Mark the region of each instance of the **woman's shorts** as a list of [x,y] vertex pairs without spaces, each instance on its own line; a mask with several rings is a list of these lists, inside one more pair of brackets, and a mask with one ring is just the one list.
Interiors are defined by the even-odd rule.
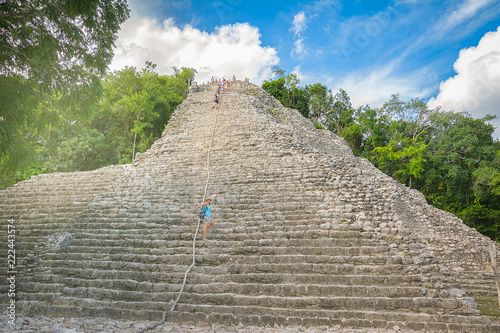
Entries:
[[210,223],[211,221],[211,216],[205,215],[204,217],[205,223]]

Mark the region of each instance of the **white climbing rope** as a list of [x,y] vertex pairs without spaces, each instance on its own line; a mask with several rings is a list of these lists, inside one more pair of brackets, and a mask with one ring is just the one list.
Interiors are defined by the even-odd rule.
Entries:
[[[196,239],[198,232],[201,219],[199,218],[194,238],[193,239],[193,259],[192,263],[189,267],[185,273],[183,284],[176,300],[172,306],[170,312],[174,310],[181,296],[184,289],[187,278],[187,276],[190,271],[195,265],[195,249]],[[210,154],[216,127],[219,107],[216,107],[216,115],[213,129],[211,139],[207,156],[207,179],[204,193],[202,202],[205,202],[206,196],[207,191],[210,178]]]
[[[184,290],[187,279],[188,274],[195,265],[196,238],[199,230],[201,220],[199,217],[197,226],[192,245],[193,249],[193,258],[192,263],[186,271],[184,277],[183,283],[178,295],[174,303],[170,309],[170,312],[174,311],[175,308]],[[215,133],[217,123],[219,107],[218,105],[216,108],[216,115],[213,129],[207,156],[207,178],[203,198],[202,202],[205,202],[208,186],[210,178],[210,154]],[[157,327],[162,324],[166,322],[168,312],[165,312],[163,317],[161,321],[138,332],[144,333]]]

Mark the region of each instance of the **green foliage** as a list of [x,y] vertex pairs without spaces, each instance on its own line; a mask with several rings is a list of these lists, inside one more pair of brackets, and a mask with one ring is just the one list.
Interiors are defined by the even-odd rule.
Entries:
[[378,111],[379,115],[387,125],[387,135],[389,140],[393,140],[397,137],[408,137],[416,141],[432,124],[432,119],[430,118],[431,110],[428,110],[426,103],[420,99],[412,99],[409,101],[401,101],[399,94],[394,94]]
[[327,126],[331,131],[340,136],[342,136],[344,129],[348,127],[354,123],[353,118],[354,110],[350,101],[350,98],[345,90],[340,89],[338,93],[332,98],[332,104],[328,111],[326,115],[326,120]]
[[104,74],[113,56],[112,49],[120,24],[128,18],[129,11],[125,0],[74,0],[70,1],[52,0],[32,0],[28,1],[3,1],[0,6],[0,73],[23,73],[28,78],[40,83],[44,90],[67,92],[71,90],[78,91],[81,85],[98,83],[95,76]]
[[356,123],[352,122],[348,127],[344,128],[342,132],[342,136],[348,143],[353,151],[354,154],[358,156],[362,154],[362,145],[363,137],[360,125]]
[[79,123],[72,124],[66,123],[62,134],[60,138],[59,147],[57,147],[56,154],[47,155],[47,159],[44,164],[44,169],[53,172],[81,171],[92,170],[98,166],[102,165],[102,159],[100,152],[107,148],[105,144],[105,139],[102,133],[94,129],[86,127]]
[[104,134],[113,152],[108,157],[108,163],[114,164],[131,162],[136,152],[145,152],[154,141],[160,137],[174,109],[187,96],[188,82],[193,79],[196,72],[192,69],[186,68],[179,70],[175,69],[174,76],[161,76],[154,72],[155,65],[147,62],[145,70],[138,71],[134,68],[126,68],[108,75],[104,84],[105,93],[102,105],[92,122],[92,126]]
[[[497,150],[493,159],[490,163],[483,163],[474,173],[475,182],[474,185],[474,193],[476,197],[482,197],[490,191],[492,195],[500,196],[500,150]],[[495,147],[498,149],[498,143]]]
[[45,122],[44,118],[40,119],[39,115],[32,110],[36,108],[38,99],[36,92],[36,85],[19,75],[0,76],[0,113],[0,173],[4,178],[11,177],[16,170],[24,169],[27,165],[32,164],[36,161],[36,152],[33,148],[36,135],[42,129]]
[[381,170],[391,175],[399,181],[407,185],[411,188],[412,183],[412,179],[418,179],[423,174],[426,160],[424,159],[423,155],[427,147],[427,145],[421,142],[405,138],[400,140],[391,140],[387,146],[377,147],[373,150],[372,162]]
[[[486,198],[476,199],[474,203],[467,206],[456,215],[458,215],[463,218],[466,224],[477,229],[481,233],[495,240],[499,241],[500,229],[500,208],[498,202],[499,198],[497,195],[496,198],[490,198],[497,201],[496,203]],[[481,204],[481,200],[486,203]]]
[[277,99],[286,107],[297,109],[304,117],[309,117],[309,112],[308,101],[309,97],[307,91],[298,85],[301,82],[295,74],[285,74],[286,72],[274,66],[273,71],[277,78],[275,80],[265,81],[261,87]]
[[475,302],[476,300],[478,310],[480,310],[481,314],[481,315],[485,315],[491,317],[495,317],[491,319],[499,320],[500,316],[500,309],[498,305],[498,300],[495,296],[495,298],[479,297],[475,297]]
[[316,129],[324,130],[325,129],[322,125],[317,122],[313,120],[312,121],[312,122]]
[[281,69],[276,65],[272,67],[273,74],[274,74],[276,78],[284,78],[286,75],[286,71],[282,69]]
[[0,98],[2,102],[0,108],[0,186],[4,187],[12,184],[30,170],[38,170],[37,164],[41,139],[53,122],[59,120],[59,115],[64,113],[70,119],[89,119],[97,104],[102,90],[100,78],[104,73],[113,56],[112,49],[120,24],[125,21],[129,13],[126,1],[114,0],[79,0],[71,1],[49,0],[34,0],[32,1],[4,1],[0,3]]
[[[323,124],[325,116],[328,112],[331,101],[331,91],[325,86],[319,83],[312,85],[307,85],[305,89],[309,98],[308,97],[309,117],[310,119],[319,124]],[[325,125],[321,127],[326,127]]]
[[[492,118],[475,119],[466,113],[448,113],[442,112],[433,115],[434,126],[429,132],[429,150],[428,154],[429,170],[425,175],[425,182],[422,187],[424,193],[436,192],[443,206],[459,210],[472,203],[473,198],[474,173],[481,165],[490,164],[494,157],[495,147],[492,137],[493,127],[485,122]],[[436,201],[437,206],[441,205]]]
[[262,88],[266,91],[273,96],[285,106],[287,102],[286,98],[285,79],[282,77],[279,78],[274,80],[268,81],[267,80],[262,84]]
[[389,120],[387,117],[380,114],[378,109],[367,106],[365,106],[358,108],[355,113],[355,121],[359,126],[362,136],[362,140],[360,149],[361,151],[361,155],[369,159],[370,159],[373,151],[376,147],[385,146],[389,141],[387,133],[389,125]]

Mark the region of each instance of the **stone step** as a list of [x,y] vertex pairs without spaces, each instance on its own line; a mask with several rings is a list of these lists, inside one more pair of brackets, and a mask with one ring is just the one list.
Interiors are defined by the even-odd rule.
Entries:
[[[328,244],[334,244],[336,240],[329,240],[317,241],[323,246],[303,246],[275,247],[266,245],[276,243],[276,239],[259,239],[263,234],[257,234],[255,238],[260,240],[245,239],[236,246],[235,240],[224,240],[223,234],[218,235],[224,231],[215,230],[211,235],[214,239],[205,242],[197,241],[198,248],[208,247],[227,253],[224,249],[228,247],[236,248],[231,253],[235,255],[242,255],[255,254],[280,256],[301,255],[310,257],[298,258],[301,262],[334,262],[338,263],[345,262],[370,262],[378,264],[382,264],[389,261],[400,262],[402,258],[389,256],[385,259],[381,255],[387,253],[389,249],[387,245],[359,246],[328,246]],[[145,239],[151,236],[144,235],[144,231],[138,231],[135,235],[109,234],[103,239],[77,239],[73,238],[69,246],[64,247],[64,253],[101,253],[103,248],[108,250],[103,253],[113,254],[128,253],[163,255],[161,254],[186,253],[192,252],[192,233],[188,233],[164,236],[160,233],[155,233],[154,239]],[[22,251],[33,250],[40,237],[29,237],[23,236],[19,237],[19,232],[16,247]],[[294,242],[290,240],[283,240],[280,244],[314,244],[316,240],[310,240],[306,242]],[[277,259],[283,262],[293,262],[294,258],[285,257]],[[257,260],[260,258],[254,258],[250,256],[248,260]],[[268,262],[272,257],[262,257]],[[52,235],[49,233],[40,233],[44,235]],[[365,240],[369,243],[373,243],[372,240]],[[405,259],[408,264],[410,259]],[[375,253],[379,257],[373,257]],[[93,234],[84,234],[88,236]]]
[[[67,192],[71,195],[81,195],[82,193],[95,192],[106,190],[110,184],[116,180],[116,177],[103,177],[96,180],[90,179],[77,179],[71,178],[64,180],[53,179],[50,181],[43,182],[39,181],[29,182],[22,182],[21,185],[14,188],[7,189],[4,193],[12,195],[5,195],[5,198],[12,200],[16,200],[23,197],[33,197],[38,196],[39,193],[45,193],[51,196],[59,192]],[[50,192],[50,188],[57,190]]]
[[[271,273],[290,274],[301,274],[366,275],[370,274],[377,275],[389,275],[412,274],[413,272],[421,274],[429,274],[435,271],[439,272],[439,267],[433,266],[424,266],[421,273],[413,267],[408,267],[402,264],[369,265],[310,263],[302,263],[296,264],[292,263],[282,264],[271,263],[255,264],[239,264],[230,261],[231,256],[228,254],[207,254],[195,256],[201,267],[227,264],[227,267],[221,266],[224,270],[228,270],[232,274]],[[96,255],[93,259],[90,254],[87,260],[80,257],[75,260],[63,259],[61,260],[49,259],[44,260],[44,266],[61,269],[65,267],[73,269],[84,269],[88,268],[100,270],[137,270],[142,272],[157,271],[161,269],[168,271],[178,271],[171,268],[177,265],[189,265],[192,261],[192,254],[180,254],[171,256],[144,256],[144,260],[135,260],[136,255],[121,255],[116,257],[129,261],[118,261],[110,260],[113,255]]]
[[[17,221],[20,226],[28,225],[35,223],[48,223],[52,219],[56,221],[58,220],[72,217],[76,214],[83,211],[87,208],[88,204],[87,203],[78,205],[69,204],[63,208],[60,206],[52,206],[49,208],[46,207],[53,204],[48,203],[43,207],[33,207],[33,205],[29,205],[25,208],[20,208],[16,209],[12,207],[4,211],[5,215],[9,214],[13,219]],[[70,208],[69,205],[74,205]]]
[[[395,326],[405,329],[420,331],[436,332],[440,331],[453,332],[500,332],[500,325],[486,321],[484,317],[472,316],[445,315],[416,314],[393,311],[338,310],[338,311],[311,309],[285,309],[265,307],[246,306],[200,305],[194,306],[186,304],[178,304],[178,310],[168,313],[167,321],[201,323],[215,323],[235,325],[256,325],[269,327],[275,325],[300,325],[306,327],[339,325],[349,327],[391,329]],[[110,318],[126,318],[130,320],[143,320],[160,321],[167,309],[160,311],[143,307],[140,303],[134,306],[137,309],[121,308],[121,301],[114,304],[103,302],[96,306],[92,299],[78,305],[47,305],[42,302],[19,302],[20,309],[29,315],[43,314],[53,317],[97,317],[105,315]]]
[[496,287],[495,282],[494,280],[486,281],[482,280],[474,281],[467,281],[465,284],[462,280],[458,279],[456,280],[465,288],[472,290],[483,291],[481,290],[487,291],[491,291],[496,292]]
[[[316,237],[315,233],[304,232],[300,230],[294,231],[271,231],[240,233],[233,233],[231,228],[218,228],[217,223],[209,232],[209,240],[206,246],[217,246],[218,242],[225,241],[242,242],[241,246],[245,246],[245,252],[253,251],[252,248],[262,248],[262,253],[279,253],[286,252],[286,247],[267,246],[278,237],[283,239],[283,243],[293,244],[288,247],[296,250],[301,248],[305,250],[298,250],[299,253],[310,254],[331,254],[338,249],[344,248],[352,254],[359,253],[366,253],[370,247],[378,253],[387,252],[390,247],[382,242],[377,245],[368,240],[358,247],[348,245],[344,238],[335,243],[338,238],[344,236],[332,231],[327,234],[332,238]],[[136,223],[135,227],[141,227],[141,229],[127,229],[127,223],[115,224],[114,229],[94,229],[90,228],[82,229],[72,234],[75,241],[82,241],[95,238],[94,243],[106,240],[119,242],[119,244],[136,244],[140,246],[149,247],[156,243],[161,246],[164,242],[191,241],[196,231],[196,222],[190,226],[170,228],[161,226],[157,227],[157,223]],[[55,229],[41,229],[33,228],[40,236],[28,236],[30,231],[19,230],[17,234],[19,238],[18,242],[34,243],[39,241],[41,237],[53,234]],[[297,243],[298,246],[293,246],[295,238],[300,240],[301,236],[315,246],[300,246],[303,242]],[[252,241],[259,242],[260,245],[248,245]],[[202,231],[203,223],[198,230]],[[339,244],[339,247],[332,244]]]
[[[247,283],[243,284],[231,282],[217,283],[186,284],[185,293],[210,294],[214,293],[237,294],[249,296],[275,295],[280,297],[297,296],[309,297],[329,295],[329,297],[388,297],[392,298],[407,297],[423,297],[432,293],[437,296],[438,292],[422,287],[406,286],[408,287],[375,286],[355,285],[351,286],[341,285],[312,285],[304,286],[284,283],[276,284]],[[178,293],[182,285],[182,276],[177,276],[179,283],[165,283],[137,282],[132,280],[116,279],[109,280],[97,279],[57,278],[50,278],[64,283],[49,283],[44,279],[44,283],[34,282],[23,283],[22,290],[26,293],[52,293],[59,292],[65,295],[77,297],[88,297],[87,293],[92,293],[99,299],[116,299],[117,292],[121,298],[134,299],[136,293]],[[193,278],[198,279],[198,275]],[[98,291],[102,289],[102,294]]]
[[[403,287],[418,288],[422,287],[427,289],[442,288],[442,283],[421,275],[338,275],[322,274],[292,274],[270,273],[228,274],[227,268],[213,266],[207,267],[195,266],[190,273],[188,283],[192,284],[227,283],[245,284],[276,285],[285,284],[339,286],[358,286],[389,287],[394,288]],[[95,287],[100,286],[112,288],[108,285],[120,282],[120,277],[126,276],[130,279],[151,282],[155,284],[181,282],[185,273],[180,269],[173,270],[163,265],[157,270],[138,273],[133,271],[92,269],[86,268],[73,270],[69,267],[56,267],[49,269],[51,273],[37,272],[37,281],[45,283],[75,285],[85,286],[95,281]],[[167,268],[162,271],[161,267]]]
[[108,189],[108,185],[106,181],[114,181],[111,179],[100,179],[98,182],[92,183],[85,182],[79,183],[72,180],[72,183],[68,185],[64,183],[60,183],[56,182],[44,184],[38,184],[35,186],[26,186],[24,189],[18,188],[12,196],[6,196],[7,200],[15,202],[25,198],[35,198],[39,201],[48,200],[52,198],[59,198],[63,194],[67,196],[61,199],[70,200],[73,198],[85,198],[89,196],[89,194],[102,192]]
[[[19,311],[29,316],[41,315],[45,315],[52,318],[65,317],[69,318],[73,317],[94,318],[98,317],[115,318],[127,318],[127,320],[136,320],[159,321],[162,319],[164,313],[167,309],[163,311],[143,309],[137,309],[133,310],[120,307],[121,302],[116,302],[112,305],[110,301],[108,306],[91,306],[88,302],[75,306],[61,305],[57,304],[53,305],[48,305],[43,302],[33,300],[29,302],[25,301],[18,301]],[[123,302],[125,304],[130,302]]]
[[[384,275],[405,272],[416,269],[416,267],[409,267],[398,258],[393,260],[382,257],[356,257],[340,256],[327,258],[323,256],[306,256],[300,255],[278,256],[273,255],[253,256],[253,260],[247,256],[232,256],[229,249],[225,252],[221,251],[216,254],[209,252],[202,251],[203,254],[196,254],[196,260],[199,265],[228,264],[232,274],[239,274],[257,272],[266,272],[326,274],[361,274],[368,273]],[[112,269],[119,269],[128,265],[144,270],[149,270],[150,265],[165,264],[180,264],[189,265],[192,260],[192,249],[186,248],[184,253],[169,254],[166,250],[164,254],[149,254],[151,249],[143,248],[116,248],[116,251],[122,253],[114,253],[112,249],[108,249],[109,253],[100,253],[101,249],[96,248],[95,252],[80,253],[80,247],[70,247],[73,253],[48,253],[44,259],[44,265],[56,267],[70,266],[74,268],[81,267]],[[422,273],[439,272],[439,266],[425,265]]]
[[[346,285],[337,285],[333,277],[330,285],[317,285],[311,284],[307,285],[300,285],[287,283],[271,284],[249,283],[244,284],[231,282],[229,283],[201,283],[190,286],[184,290],[188,293],[207,294],[215,294],[215,293],[251,296],[273,295],[283,297],[311,297],[328,295],[328,297],[387,297],[391,298],[408,297],[423,297],[429,295],[429,289],[422,287],[415,287],[411,286],[403,287],[377,286],[354,285],[350,286]],[[439,292],[432,291],[435,295]]]
[[16,229],[20,234],[27,235],[33,235],[33,231],[32,233],[31,230],[41,230],[50,229],[48,230],[58,229],[65,225],[69,223],[74,223],[76,215],[82,210],[78,210],[74,212],[58,213],[52,218],[42,217],[39,219],[35,217],[23,217],[20,219],[16,219]]
[[[48,265],[54,265],[60,267],[65,264],[77,266],[79,261],[88,261],[99,262],[100,267],[106,267],[109,265],[114,265],[121,262],[151,264],[183,264],[185,263],[189,265],[192,261],[192,253],[188,253],[193,249],[187,249],[182,253],[168,253],[168,251],[164,254],[139,254],[138,251],[129,251],[129,253],[115,254],[111,252],[110,254],[104,253],[93,253],[89,252],[84,254],[76,253],[66,254],[62,255],[57,253],[46,253],[44,260]],[[227,249],[216,254],[209,253],[212,251],[199,251],[196,256],[196,262],[200,264],[209,264],[213,265],[214,263],[221,264],[228,262],[230,259],[230,253],[231,249]]]
[[[85,279],[114,279],[127,277],[127,279],[140,282],[145,281],[154,282],[162,282],[169,281],[173,278],[181,277],[181,282],[189,265],[165,265],[167,264],[150,265],[147,270],[140,264],[130,265],[124,264],[114,269],[107,267],[104,269],[99,268],[99,264],[96,264],[97,268],[85,268],[62,266],[64,267],[52,267],[48,268],[48,275],[58,275],[64,277],[69,277]],[[209,266],[199,267],[195,266],[196,270],[193,273],[213,276],[224,275],[228,274],[228,268],[219,266]],[[36,276],[41,280],[44,278]],[[62,283],[60,280],[56,283]],[[53,279],[49,281],[55,282]]]
[[465,272],[453,277],[460,284],[460,288],[466,292],[468,296],[475,298],[496,298],[498,293],[497,292],[496,284],[493,275],[479,275],[481,274],[475,276],[469,273]]
[[[389,260],[394,259],[387,256],[391,247],[387,246],[374,244],[370,246],[342,246],[344,247],[336,246],[326,247],[322,246],[292,246],[288,247],[258,246],[249,246],[244,243],[234,252],[237,254],[250,254],[254,253],[259,254],[271,254],[277,257],[276,258],[288,255],[303,255],[308,257],[307,259],[311,259],[310,257],[314,257],[321,261],[326,261],[329,257],[344,256],[378,256],[382,255]],[[251,260],[254,258],[250,256],[245,256]],[[310,244],[314,245],[314,240],[311,240]]]
[[[352,275],[344,274],[340,275],[326,274],[311,274],[289,273],[259,273],[233,274],[230,275],[230,280],[239,283],[282,284],[281,283],[305,285],[313,284],[314,285],[341,285],[350,286],[355,285],[378,286],[421,286],[429,288],[434,288],[436,281],[425,276],[421,275],[400,274],[382,275],[360,274]],[[198,277],[200,283],[211,283],[210,276],[205,277]],[[218,277],[213,278],[221,281],[227,281]],[[195,272],[197,272],[197,267],[195,265]]]
[[[346,264],[372,266],[376,266],[388,264],[399,264],[402,262],[401,258],[397,258],[380,255],[378,256],[345,254],[341,255],[308,255],[286,254],[277,255],[273,254],[274,255],[245,255],[232,258],[231,262],[238,263],[242,263],[250,265],[267,264],[271,263],[276,264],[306,264],[310,263],[317,264]],[[257,251],[253,251],[254,254]]]
[[[167,272],[156,271],[150,272],[140,272],[120,270],[78,269],[72,270],[68,268],[57,268],[49,269],[48,272],[37,272],[36,280],[33,276],[29,281],[24,281],[21,288],[23,291],[31,293],[40,290],[44,290],[44,285],[60,286],[71,287],[89,287],[109,289],[115,289],[136,290],[138,285],[145,285],[144,290],[163,290],[161,286],[170,285],[174,287],[182,284],[187,267],[182,266],[185,270],[179,269],[175,271],[171,270]],[[196,273],[193,277],[213,276],[215,280],[224,278],[228,281],[227,276],[221,275],[208,275]],[[208,273],[212,273],[213,270],[203,270]],[[219,270],[218,274],[224,273]]]
[[476,314],[476,311],[466,307],[458,300],[449,298],[415,297],[399,297],[395,298],[383,297],[350,297],[340,296],[316,297],[312,296],[308,297],[292,297],[294,296],[283,297],[272,295],[252,296],[229,294],[199,294],[184,292],[181,298],[181,303],[207,305],[218,305],[223,304],[233,306],[252,306],[291,309],[313,309],[346,310],[348,309],[369,311],[374,309],[381,310],[388,310],[413,313],[444,314]]
[[[402,264],[368,265],[340,264],[317,264],[313,263],[291,264],[280,264],[268,263],[251,265],[243,264],[232,264],[228,266],[231,274],[269,273],[278,273],[289,274],[293,273],[298,274],[328,274],[339,275],[343,274],[350,275],[366,275],[370,274],[377,275],[387,275],[410,274],[418,271],[416,268]],[[418,273],[425,274],[439,272],[439,267],[434,267],[430,266],[424,268],[423,272]]]
[[201,305],[193,305],[180,303],[174,312],[168,314],[167,320],[176,322],[213,323],[239,325],[240,321],[244,325],[254,325],[270,327],[274,325],[300,325],[305,327],[318,326],[332,326],[339,325],[348,327],[393,329],[394,325],[409,330],[435,332],[500,332],[500,324],[495,324],[483,317],[475,316],[445,315],[434,315],[422,313],[408,313],[391,310],[378,311],[348,310],[342,310],[332,311],[316,309],[287,309],[251,306]]
[[[266,253],[285,254],[289,253],[316,254],[320,252],[324,255],[330,254],[330,248],[341,248],[360,247],[364,248],[381,246],[380,241],[372,239],[364,239],[334,238],[332,239],[317,239],[313,240],[307,239],[268,239],[256,240],[248,239],[243,241],[239,246],[251,249],[258,247],[260,253]],[[120,234],[116,234],[100,235],[85,233],[75,233],[70,246],[97,246],[104,247],[123,246],[123,243],[130,241]],[[134,239],[134,246],[142,246],[150,248],[160,248],[191,247],[192,242],[177,239],[173,240],[166,240],[161,233],[156,233],[148,237],[148,239]],[[233,244],[231,241],[211,241],[211,245],[224,248]],[[232,229],[217,229],[218,232],[232,232]],[[29,237],[23,237],[23,240],[29,241]],[[178,230],[169,231],[169,234]],[[30,240],[35,241],[35,236]],[[234,252],[238,252],[237,248]]]
[[460,285],[460,289],[461,289],[466,292],[467,296],[476,299],[483,298],[490,298],[495,299],[499,296],[498,295],[497,291],[479,290],[471,289],[464,287]]
[[[211,240],[209,248],[203,241],[197,241],[199,247],[197,253],[201,253],[209,251],[216,253],[233,254],[232,261],[239,262],[245,262],[249,264],[264,263],[348,263],[360,263],[376,265],[383,265],[387,263],[398,264],[403,263],[403,258],[394,256],[388,256],[385,247],[333,247],[325,249],[320,247],[296,247],[284,248],[262,247],[264,248],[241,246],[235,247],[233,241],[225,241]],[[184,244],[175,244],[175,241],[166,241],[146,242],[132,239],[122,241],[120,245],[116,246],[92,244],[88,246],[77,246],[72,244],[63,248],[63,254],[55,252],[54,256],[64,259],[76,258],[80,253],[82,259],[93,255],[98,256],[105,256],[114,255],[116,259],[121,255],[126,255],[129,261],[131,255],[143,255],[136,260],[148,260],[148,255],[161,256],[192,253],[192,245],[187,241],[183,241]]]
[[[232,265],[230,269],[232,273],[238,273],[246,270],[249,266],[253,266],[256,272],[288,272],[292,265],[296,265],[296,272],[311,272],[311,274],[342,274],[355,272],[358,274],[368,271],[374,274],[385,274],[395,272],[401,272],[405,271],[404,265],[394,264],[388,262],[382,266],[374,264],[369,260],[339,258],[337,263],[331,263],[333,259],[327,263],[314,261],[314,257],[308,261],[290,260],[279,260],[280,258],[270,260],[264,259],[254,262],[249,262],[243,258],[240,260],[233,260],[230,255],[222,253],[220,254],[196,254],[196,261],[198,265],[216,265],[227,264]],[[183,254],[157,255],[125,254],[116,255],[114,254],[95,254],[89,253],[85,255],[76,254],[70,256],[66,255],[60,260],[54,259],[62,256],[56,253],[52,254],[49,253],[44,261],[44,265],[49,265],[53,267],[61,267],[66,266],[76,268],[83,268],[83,266],[90,268],[115,269],[120,269],[121,265],[127,265],[142,264],[144,269],[150,269],[149,265],[170,264],[189,265],[192,261],[192,254],[187,253]],[[92,260],[92,265],[85,266],[79,262]],[[244,263],[239,265],[238,261]],[[289,259],[293,259],[291,255]]]
[[177,258],[171,259],[168,257],[156,256],[156,260],[151,258],[150,263],[123,261],[99,260],[91,260],[87,261],[77,260],[54,260],[50,259],[44,260],[45,267],[49,267],[52,269],[70,268],[76,270],[87,270],[85,269],[105,271],[108,270],[113,271],[117,270],[122,271],[152,272],[156,272],[162,269],[166,270],[168,272],[175,272],[179,269],[174,266],[183,267],[185,270],[192,262],[192,255],[185,254],[187,255],[176,255]]
[[19,237],[19,242],[38,243],[43,236],[52,235],[56,232],[71,224],[75,220],[72,218],[69,219],[64,219],[64,222],[58,222],[43,224],[37,224],[36,227],[30,228],[30,225],[26,224],[22,225],[23,226],[19,225],[19,228],[16,228],[16,237]]
[[[435,314],[462,315],[465,311],[474,314],[473,310],[467,311],[459,300],[424,297],[414,297],[410,298],[404,297],[393,298],[383,297],[298,297],[290,296],[286,297],[261,295],[257,296],[251,296],[219,293],[215,294],[203,294],[184,292],[181,297],[180,302],[192,305],[224,305],[240,307],[265,307],[277,309],[326,310],[360,310],[369,311],[374,309],[413,313],[412,312]],[[143,309],[163,311],[168,310],[168,302],[175,298],[176,292],[146,293],[139,291],[123,291],[86,288],[65,288],[59,293],[49,293],[39,292],[35,294],[27,293],[19,293],[20,298],[24,301],[43,301],[53,304],[69,306],[95,306],[106,307],[115,300],[115,307],[129,309]]]

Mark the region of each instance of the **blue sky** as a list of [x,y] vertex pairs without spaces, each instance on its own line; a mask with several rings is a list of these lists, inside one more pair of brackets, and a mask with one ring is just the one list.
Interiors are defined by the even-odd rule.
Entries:
[[419,0],[357,1],[326,0],[310,1],[246,1],[240,0],[192,1],[130,0],[131,19],[124,24],[117,43],[116,56],[112,68],[117,69],[125,65],[141,67],[146,59],[157,63],[160,71],[168,72],[173,65],[195,67],[199,72],[197,81],[206,80],[210,75],[227,76],[249,76],[253,82],[259,84],[272,77],[270,69],[274,65],[298,75],[302,85],[319,82],[325,84],[335,92],[341,87],[347,91],[355,106],[367,104],[378,107],[394,93],[400,93],[403,98],[419,97],[429,102],[432,107],[441,106],[446,109],[466,110],[479,118],[487,113],[500,115],[500,27],[500,2],[495,0],[462,0],[428,1]]

